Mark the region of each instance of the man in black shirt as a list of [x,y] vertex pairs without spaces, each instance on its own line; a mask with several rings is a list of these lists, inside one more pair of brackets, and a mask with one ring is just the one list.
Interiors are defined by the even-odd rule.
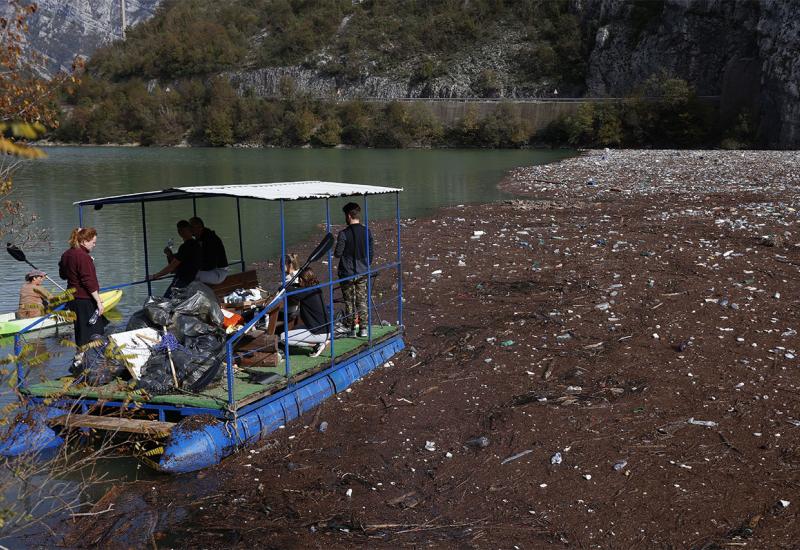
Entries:
[[202,219],[198,217],[193,217],[188,221],[191,225],[194,236],[200,244],[202,251],[202,261],[201,268],[196,277],[200,281],[207,284],[218,284],[224,281],[228,274],[228,261],[224,245],[221,240],[213,230],[205,227]]
[[177,224],[178,233],[183,240],[176,254],[168,247],[163,250],[167,257],[168,265],[158,272],[150,276],[151,280],[159,278],[169,273],[175,273],[175,275],[164,296],[169,297],[173,288],[182,288],[194,281],[201,266],[202,252],[200,245],[193,237],[190,222],[181,219]]
[[[347,228],[338,233],[334,256],[340,259],[338,269],[338,278],[344,278],[359,274],[366,274],[368,270],[368,257],[371,264],[374,255],[374,245],[372,236],[360,222],[360,215],[361,209],[359,205],[351,202],[342,208],[346,218]],[[345,306],[345,325],[349,330],[349,337],[367,337],[368,310],[367,277],[363,276],[347,280],[340,283]],[[357,335],[355,329],[357,312],[359,320],[359,329]]]

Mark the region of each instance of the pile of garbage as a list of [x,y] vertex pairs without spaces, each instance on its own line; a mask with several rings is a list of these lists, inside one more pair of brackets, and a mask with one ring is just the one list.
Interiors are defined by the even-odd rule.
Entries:
[[185,288],[174,290],[171,299],[149,297],[142,309],[131,316],[125,332],[98,338],[97,343],[84,352],[81,362],[73,368],[73,373],[81,376],[88,385],[104,385],[118,378],[133,378],[137,387],[153,395],[172,393],[178,388],[185,391],[198,392],[220,378],[224,356],[225,332],[223,325],[224,316],[212,290],[202,283],[195,282]]

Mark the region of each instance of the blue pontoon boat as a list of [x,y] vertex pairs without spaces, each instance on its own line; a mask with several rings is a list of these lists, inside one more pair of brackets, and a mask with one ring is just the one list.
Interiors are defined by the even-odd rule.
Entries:
[[[0,446],[0,453],[9,456],[60,446],[62,429],[91,429],[138,434],[139,457],[154,468],[169,473],[189,472],[216,464],[243,446],[251,444],[318,405],[322,400],[345,389],[403,349],[403,291],[401,262],[399,193],[403,189],[316,181],[178,188],[77,201],[80,226],[87,206],[99,210],[110,205],[140,204],[144,253],[144,278],[108,289],[145,285],[152,295],[147,248],[146,204],[163,201],[190,201],[195,215],[199,199],[230,197],[236,203],[240,259],[232,265],[240,265],[242,273],[229,277],[235,281],[246,279],[240,200],[277,201],[279,206],[281,249],[281,275],[286,251],[284,205],[289,201],[318,201],[324,210],[327,240],[331,231],[330,199],[353,196],[362,203],[363,221],[369,230],[369,196],[384,195],[382,200],[393,199],[396,222],[392,227],[392,260],[379,265],[374,261],[367,275],[370,303],[366,338],[335,337],[334,290],[342,280],[334,276],[332,251],[327,252],[327,279],[314,288],[322,288],[329,305],[331,344],[318,358],[293,350],[280,361],[259,364],[258,358],[271,356],[258,350],[281,320],[284,332],[289,330],[289,300],[300,291],[285,288],[273,299],[261,302],[254,317],[226,339],[223,380],[195,394],[184,392],[153,396],[121,391],[118,384],[105,387],[71,387],[68,378],[33,382],[26,379],[27,369],[22,361],[17,366],[20,391],[32,411],[32,421],[17,424],[14,432]],[[377,274],[384,272],[392,279],[378,298],[372,296]],[[15,336],[15,352],[19,356],[29,332],[36,327],[31,325]],[[392,318],[377,313],[381,307]]]

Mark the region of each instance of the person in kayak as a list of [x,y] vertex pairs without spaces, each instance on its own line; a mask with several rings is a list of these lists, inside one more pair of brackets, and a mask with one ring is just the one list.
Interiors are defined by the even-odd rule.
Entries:
[[[75,343],[79,347],[83,346],[91,340],[93,335],[102,335],[107,322],[103,316],[105,309],[99,293],[100,286],[97,279],[94,261],[90,253],[95,248],[97,241],[97,231],[93,228],[74,228],[68,241],[70,246],[62,255],[59,264],[59,276],[68,282],[68,291],[73,291],[73,298],[69,303],[69,309],[74,312]],[[96,311],[98,316],[94,323],[90,323]]]
[[19,296],[19,305],[16,314],[16,319],[28,319],[43,316],[52,297],[50,293],[42,284],[46,276],[45,272],[38,270],[32,270],[26,276],[26,281],[20,289]]
[[175,274],[172,282],[167,289],[164,296],[169,299],[174,288],[184,288],[194,281],[200,268],[202,259],[202,250],[199,242],[193,238],[192,225],[186,220],[180,220],[177,224],[177,231],[183,241],[176,254],[168,247],[163,250],[167,258],[168,265],[158,272],[150,276],[150,280],[158,279],[170,273]]
[[[328,345],[330,332],[328,310],[324,301],[321,289],[318,288],[296,295],[299,299],[300,317],[305,328],[288,330],[288,345],[308,348],[312,348],[311,357],[318,357]],[[301,287],[308,288],[319,285],[319,282],[311,268],[307,268],[300,273],[298,278]],[[283,343],[287,335],[283,331],[280,335],[280,339]]]
[[200,218],[195,216],[189,219],[194,237],[200,243],[202,250],[202,261],[200,271],[197,272],[196,279],[206,284],[218,284],[224,281],[228,274],[228,261],[225,248],[223,243],[219,236],[212,230],[204,226],[204,221]]

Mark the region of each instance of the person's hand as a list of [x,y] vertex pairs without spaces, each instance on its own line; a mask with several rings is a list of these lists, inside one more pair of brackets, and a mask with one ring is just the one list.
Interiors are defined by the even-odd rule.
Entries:
[[163,250],[164,254],[168,256],[171,254],[172,254],[172,249],[171,251],[170,247],[165,247]]
[[103,315],[105,308],[103,303],[102,300],[98,302],[97,307],[99,314],[99,315]]

